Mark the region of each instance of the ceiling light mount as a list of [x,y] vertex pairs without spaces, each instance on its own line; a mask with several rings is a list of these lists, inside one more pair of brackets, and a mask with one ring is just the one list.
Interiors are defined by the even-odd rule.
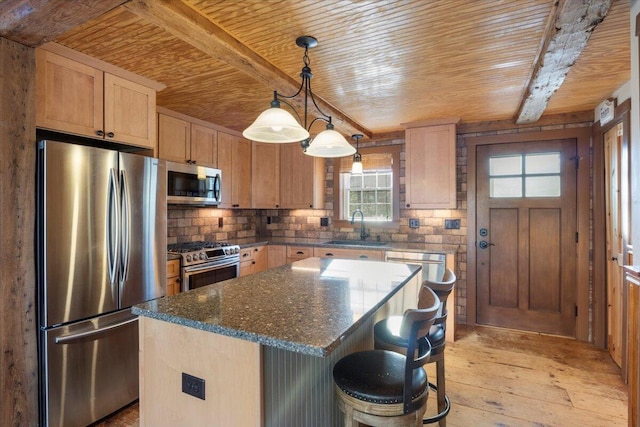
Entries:
[[[315,100],[310,81],[313,76],[310,66],[309,49],[317,46],[318,42],[316,38],[311,36],[301,36],[296,39],[296,45],[304,49],[303,66],[300,75],[302,80],[299,88],[295,94],[287,96],[274,91],[274,98],[269,109],[260,114],[253,124],[243,131],[243,137],[254,141],[270,143],[283,143],[300,142],[305,154],[318,157],[342,157],[351,155],[356,151],[339,132],[335,131],[332,122],[332,117],[322,111]],[[286,100],[295,98],[304,92],[304,121],[293,106]],[[319,120],[326,122],[326,129],[318,134],[314,139],[310,138],[310,130],[314,123]],[[308,123],[308,107],[309,99],[320,115]],[[288,112],[281,108],[281,102],[286,104],[297,115],[298,120]],[[301,126],[298,121],[303,122]]]

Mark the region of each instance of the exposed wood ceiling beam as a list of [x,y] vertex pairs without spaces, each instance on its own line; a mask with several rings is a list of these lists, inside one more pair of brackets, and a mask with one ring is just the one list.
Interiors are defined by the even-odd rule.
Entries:
[[534,123],[541,117],[551,97],[562,84],[570,68],[574,64],[585,47],[593,30],[606,16],[610,8],[611,0],[560,0],[554,5],[546,31],[540,54],[534,67],[528,88],[521,102],[516,121],[519,124]]
[[103,14],[125,2],[125,0],[2,0],[0,7],[0,36],[27,46],[35,47],[53,39],[71,29]]
[[[296,93],[301,83],[295,80],[211,21],[208,18],[181,1],[147,0],[134,0],[124,5],[130,11],[156,25],[215,59],[228,64],[254,78],[271,90],[276,90],[280,93],[287,94]],[[347,134],[361,133],[371,138],[371,131],[356,122],[334,106],[314,93],[316,101],[322,110],[331,116],[336,129]],[[303,96],[293,101],[298,109],[303,110]]]

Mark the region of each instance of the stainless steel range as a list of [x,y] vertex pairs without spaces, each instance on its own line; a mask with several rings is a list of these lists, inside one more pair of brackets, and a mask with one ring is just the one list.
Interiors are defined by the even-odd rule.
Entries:
[[240,249],[238,245],[234,245],[224,242],[213,242],[196,241],[168,245],[168,253],[173,254],[179,254],[181,258],[181,272],[182,292],[237,277],[239,276],[240,254]]

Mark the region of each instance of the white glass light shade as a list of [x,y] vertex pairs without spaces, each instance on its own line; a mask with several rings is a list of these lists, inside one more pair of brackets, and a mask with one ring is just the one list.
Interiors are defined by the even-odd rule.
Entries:
[[361,161],[354,161],[352,164],[351,174],[363,174],[363,165]]
[[269,143],[285,143],[298,142],[309,138],[309,132],[301,126],[291,114],[282,108],[276,107],[272,107],[262,112],[249,127],[243,131],[243,136],[248,139],[253,141]]
[[305,152],[308,156],[331,158],[348,156],[354,154],[356,151],[354,147],[350,145],[340,133],[331,129],[326,129],[318,134],[312,141],[310,145]]

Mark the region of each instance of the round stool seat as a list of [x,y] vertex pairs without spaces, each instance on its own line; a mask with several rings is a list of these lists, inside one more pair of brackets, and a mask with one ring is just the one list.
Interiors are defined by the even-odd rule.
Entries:
[[[403,402],[404,375],[406,362],[404,356],[394,352],[383,350],[371,350],[351,354],[339,360],[334,367],[333,371],[334,381],[338,388],[348,395],[362,401],[383,404],[395,404]],[[428,393],[428,385],[426,373],[423,369],[415,369],[412,375],[412,398],[422,397],[421,405],[426,401]]]

